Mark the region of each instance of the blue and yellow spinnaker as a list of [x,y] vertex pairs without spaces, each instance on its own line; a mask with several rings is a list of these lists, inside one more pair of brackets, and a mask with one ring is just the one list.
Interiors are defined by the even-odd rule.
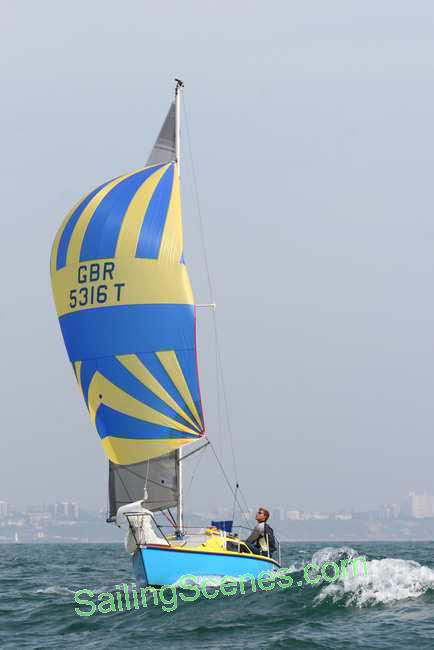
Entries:
[[80,200],[67,215],[56,236],[51,252],[51,277],[55,303],[66,348],[91,418],[99,433],[105,453],[113,463],[130,464],[163,455],[197,439],[204,431],[196,358],[194,299],[184,260],[178,163],[172,162],[153,164],[105,183]]

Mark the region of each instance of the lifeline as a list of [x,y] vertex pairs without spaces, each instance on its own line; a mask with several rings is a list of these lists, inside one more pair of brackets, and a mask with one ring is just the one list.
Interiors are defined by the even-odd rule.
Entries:
[[[148,595],[152,596],[153,605],[158,607],[160,599],[162,611],[171,612],[178,608],[178,598],[184,602],[195,602],[201,595],[209,600],[217,597],[219,593],[225,596],[243,594],[248,581],[252,591],[256,592],[256,587],[263,591],[270,591],[277,585],[282,589],[286,589],[292,586],[294,582],[287,569],[282,567],[280,570],[272,572],[268,571],[261,572],[256,579],[252,574],[245,574],[236,578],[225,576],[221,581],[218,586],[209,584],[206,578],[200,581],[202,585],[194,584],[195,576],[191,575],[184,575],[176,584],[163,586],[159,589],[148,586],[139,590],[124,583],[115,586],[116,592],[102,592],[97,595],[98,604],[92,600],[96,595],[94,591],[87,589],[82,589],[76,592],[74,599],[75,603],[90,609],[75,608],[76,615],[83,617],[88,617],[98,612],[103,614],[126,611],[133,609],[147,608],[149,600]],[[326,562],[319,566],[311,563],[304,566],[304,572],[305,584],[316,584],[322,579],[328,582],[334,582],[341,575],[345,576],[348,562],[353,565],[354,576],[356,576],[356,562],[361,560],[364,564],[364,574],[367,576],[366,557],[358,557],[352,560],[342,560],[340,569],[337,563],[330,561]],[[317,572],[320,568],[321,574],[314,577],[309,574],[310,568]],[[333,567],[333,575],[327,574],[326,567]],[[208,591],[206,587],[212,587],[212,592]],[[88,599],[81,598],[86,595]],[[300,586],[301,582],[296,584]],[[189,594],[184,592],[193,592]]]

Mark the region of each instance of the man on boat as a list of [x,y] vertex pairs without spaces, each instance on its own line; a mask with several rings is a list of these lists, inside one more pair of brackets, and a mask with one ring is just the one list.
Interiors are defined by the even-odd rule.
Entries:
[[269,518],[269,511],[263,507],[259,507],[256,516],[257,525],[255,526],[250,535],[245,541],[246,544],[252,553],[262,555],[272,555],[276,548],[273,529],[266,523]]

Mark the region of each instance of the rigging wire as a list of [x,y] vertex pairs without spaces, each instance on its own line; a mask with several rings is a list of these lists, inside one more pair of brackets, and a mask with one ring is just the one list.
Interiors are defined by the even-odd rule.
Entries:
[[170,518],[172,522],[173,527],[176,528],[176,522],[175,518],[172,513],[170,509],[171,508],[167,508],[167,512],[170,517]]
[[147,468],[145,481],[144,488],[144,497],[146,500],[147,496],[147,488],[149,472],[150,460],[149,458],[147,461]]
[[[238,501],[236,491],[237,488],[234,490],[230,481],[218,456],[216,452],[212,443],[210,442],[210,446],[214,454],[218,464],[226,481],[231,492],[234,497],[234,501],[239,507],[241,513],[246,521],[247,525],[249,522],[247,518],[246,513],[242,510],[241,505]],[[235,512],[235,507],[234,510]]]
[[238,490],[241,497],[243,501],[247,512],[249,512],[249,516],[250,514],[250,508],[244,495],[239,485],[238,486]]
[[239,483],[237,482],[235,486],[234,499],[233,504],[233,508],[232,521],[236,520],[235,519],[235,514],[237,501],[236,496],[237,492],[239,488]]
[[[230,443],[235,483],[239,489],[238,473],[233,441],[233,434],[230,420],[227,393],[224,378],[222,359],[218,334],[217,321],[216,313],[214,308],[213,313],[213,326],[216,350],[217,374],[217,392],[219,420],[219,429],[220,427],[220,406],[219,377],[220,377],[223,400]],[[186,103],[183,93],[182,98],[184,110],[187,138],[192,170],[193,184],[194,191],[198,216],[200,236],[204,255],[204,259],[210,302],[214,303],[214,293],[209,266],[202,215],[201,213],[197,179],[192,151],[191,141]],[[214,448],[212,447],[215,454]]]
[[173,517],[169,510],[170,516],[170,518],[164,510],[160,510],[161,513],[166,519],[173,528],[176,528],[176,522],[172,521]]
[[[195,467],[194,467],[185,495],[185,499],[187,498],[190,492],[194,478],[195,478],[200,463],[204,456],[204,453],[199,453],[198,456]],[[209,445],[207,445],[198,451],[201,452],[205,451],[208,446]]]

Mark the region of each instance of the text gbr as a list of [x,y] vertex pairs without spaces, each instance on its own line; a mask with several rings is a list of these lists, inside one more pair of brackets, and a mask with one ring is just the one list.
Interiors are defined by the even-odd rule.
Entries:
[[79,284],[86,284],[90,285],[69,290],[69,305],[71,309],[81,306],[97,304],[103,304],[108,301],[113,302],[120,302],[122,294],[122,290],[125,286],[125,283],[113,282],[107,285],[105,281],[114,279],[115,263],[111,262],[93,262],[89,264],[83,264],[78,267],[77,279]]

